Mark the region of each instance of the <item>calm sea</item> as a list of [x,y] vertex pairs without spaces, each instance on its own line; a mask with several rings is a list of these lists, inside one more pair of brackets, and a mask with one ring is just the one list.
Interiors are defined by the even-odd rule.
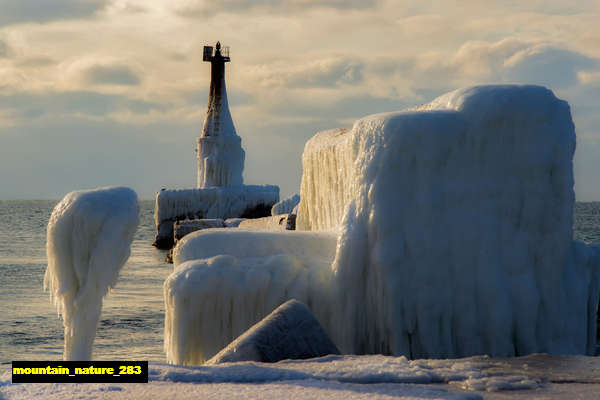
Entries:
[[[12,360],[62,359],[63,328],[47,293],[42,291],[43,279],[46,266],[45,243],[46,225],[56,201],[0,201],[0,367],[8,365]],[[172,270],[172,265],[163,263],[165,253],[154,249],[151,245],[154,236],[153,201],[141,201],[141,223],[133,243],[131,257],[121,272],[116,287],[105,300],[94,346],[94,358],[98,360],[132,359],[165,362],[162,339],[164,316],[162,285],[164,280]],[[577,240],[600,245],[600,202],[576,204],[574,233]]]
[[[9,363],[13,360],[62,359],[63,328],[54,306],[50,301],[48,292],[43,292],[43,278],[46,266],[45,240],[47,223],[56,201],[0,201],[0,365]],[[132,246],[131,256],[121,271],[117,285],[105,300],[94,346],[94,358],[99,360],[128,359],[165,362],[162,344],[164,309],[161,284],[172,270],[172,265],[164,263],[165,254],[151,246],[154,236],[153,201],[141,201],[141,221]]]

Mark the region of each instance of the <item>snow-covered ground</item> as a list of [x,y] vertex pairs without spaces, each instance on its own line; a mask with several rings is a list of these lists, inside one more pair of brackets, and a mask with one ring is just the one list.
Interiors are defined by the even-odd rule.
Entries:
[[231,399],[356,399],[390,398],[413,399],[490,399],[597,399],[600,392],[600,358],[578,356],[562,357],[543,355],[531,355],[517,358],[490,358],[483,356],[449,360],[418,360],[410,361],[403,357],[367,356],[333,356],[301,361],[283,361],[272,364],[249,362],[225,364],[217,366],[183,367],[161,364],[150,364],[148,384],[10,384],[10,372],[0,375],[0,395],[7,399],[113,399]]

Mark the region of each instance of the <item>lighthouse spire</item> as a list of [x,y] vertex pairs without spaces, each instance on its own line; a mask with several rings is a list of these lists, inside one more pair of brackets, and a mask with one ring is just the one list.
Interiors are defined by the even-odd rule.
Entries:
[[225,81],[225,63],[230,62],[229,51],[228,47],[222,50],[220,42],[216,43],[214,54],[211,46],[205,46],[203,61],[211,63],[211,80],[209,94],[208,108],[202,131],[201,137],[236,135],[236,133],[229,109]]
[[209,92],[208,108],[201,134],[197,141],[198,171],[198,188],[242,185],[242,175],[245,157],[245,153],[241,146],[241,138],[237,135],[230,112],[228,104],[225,80],[225,63],[230,62],[229,47],[222,47],[218,41],[213,51],[213,46],[204,46],[203,61],[211,63],[211,80]]

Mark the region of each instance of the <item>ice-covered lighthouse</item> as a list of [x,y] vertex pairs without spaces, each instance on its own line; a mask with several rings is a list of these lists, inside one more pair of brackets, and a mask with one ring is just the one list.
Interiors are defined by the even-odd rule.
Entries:
[[275,185],[244,185],[242,176],[244,168],[245,153],[241,145],[241,139],[236,132],[228,105],[225,80],[225,63],[230,62],[229,47],[222,47],[218,41],[215,47],[204,46],[203,61],[211,63],[211,79],[209,93],[208,108],[200,136],[197,140],[197,189],[163,189],[156,193],[155,211],[156,235],[154,245],[159,248],[168,249],[173,246],[175,224],[180,221],[193,220],[188,226],[193,226],[194,230],[209,227],[226,227],[227,218],[258,218],[270,216],[272,206],[279,202],[279,187]]
[[201,135],[197,140],[198,177],[197,182],[198,188],[239,186],[243,184],[242,176],[244,165],[245,153],[241,145],[241,138],[237,135],[230,112],[228,104],[225,79],[225,63],[230,62],[229,47],[222,47],[218,41],[215,47],[209,46],[204,46],[203,61],[211,63],[211,79],[207,113],[205,118]]

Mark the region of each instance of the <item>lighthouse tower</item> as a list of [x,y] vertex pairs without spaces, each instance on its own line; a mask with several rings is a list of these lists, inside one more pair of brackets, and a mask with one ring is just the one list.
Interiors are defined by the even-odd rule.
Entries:
[[230,61],[229,47],[222,47],[218,41],[216,47],[204,46],[203,61],[211,63],[211,79],[207,113],[205,118],[201,135],[197,140],[198,178],[197,182],[198,188],[218,187],[241,186],[243,182],[242,174],[244,166],[245,153],[241,145],[241,138],[237,135],[229,109],[226,90],[225,77],[225,63]]

